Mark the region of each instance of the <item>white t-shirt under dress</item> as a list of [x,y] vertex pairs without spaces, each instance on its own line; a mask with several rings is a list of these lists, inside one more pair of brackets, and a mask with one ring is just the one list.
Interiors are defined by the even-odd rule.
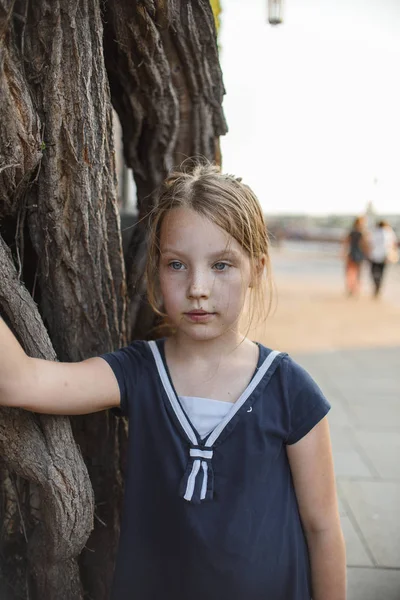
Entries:
[[233,406],[231,402],[222,401],[200,397],[184,396],[178,396],[183,408],[192,424],[200,435],[203,440],[225,417]]

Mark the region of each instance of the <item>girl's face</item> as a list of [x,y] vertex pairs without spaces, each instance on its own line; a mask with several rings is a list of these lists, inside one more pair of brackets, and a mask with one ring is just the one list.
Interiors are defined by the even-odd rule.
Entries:
[[163,219],[160,234],[160,253],[159,276],[165,311],[178,331],[196,340],[209,340],[214,339],[227,332],[237,332],[239,319],[243,308],[247,291],[251,283],[251,265],[249,257],[237,241],[226,232],[211,221],[188,208],[177,208],[169,211]]

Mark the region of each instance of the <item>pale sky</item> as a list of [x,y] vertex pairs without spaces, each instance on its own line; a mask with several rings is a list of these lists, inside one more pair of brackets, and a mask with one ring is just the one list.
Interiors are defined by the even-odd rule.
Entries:
[[256,192],[266,213],[289,212],[317,214],[363,212],[368,201],[372,201],[378,213],[400,213],[400,0],[285,0],[285,23],[274,28],[267,23],[267,0],[221,0],[223,10],[220,39],[222,67],[227,94],[224,101],[224,109],[230,131],[222,140],[223,170],[241,176]]

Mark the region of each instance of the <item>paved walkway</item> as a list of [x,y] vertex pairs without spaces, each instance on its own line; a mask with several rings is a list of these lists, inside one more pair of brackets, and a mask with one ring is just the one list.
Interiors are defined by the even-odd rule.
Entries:
[[287,351],[312,374],[332,404],[330,420],[340,508],[347,549],[349,591],[347,600],[400,600],[400,266],[393,267],[386,282],[385,296],[379,301],[370,299],[367,272],[365,276],[362,296],[356,300],[346,298],[343,293],[342,270],[339,260],[330,254],[300,254],[297,250],[274,251],[273,258],[279,301],[275,312],[263,328],[258,328],[257,338],[272,347]]

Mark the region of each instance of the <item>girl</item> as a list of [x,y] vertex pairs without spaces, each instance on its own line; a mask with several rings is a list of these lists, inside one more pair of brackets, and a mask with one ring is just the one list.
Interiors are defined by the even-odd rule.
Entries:
[[345,600],[345,568],[344,545],[339,521],[327,419],[328,403],[310,376],[286,354],[273,351],[244,337],[238,325],[247,298],[266,304],[263,294],[269,274],[268,241],[261,208],[253,192],[238,179],[221,173],[212,165],[197,165],[189,172],[173,173],[164,184],[151,217],[147,270],[149,298],[155,310],[167,318],[173,333],[166,339],[151,342],[137,341],[117,352],[73,364],[55,363],[29,358],[2,322],[0,330],[0,402],[38,412],[78,414],[118,407],[130,418],[128,469],[125,490],[124,513],[112,596],[114,600],[305,600]]

